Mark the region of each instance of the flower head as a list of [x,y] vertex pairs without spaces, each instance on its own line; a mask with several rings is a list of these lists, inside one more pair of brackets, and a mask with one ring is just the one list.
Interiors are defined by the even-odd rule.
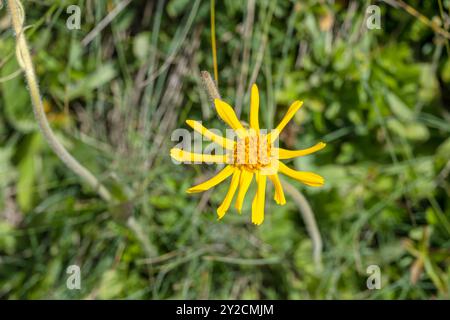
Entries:
[[280,133],[302,105],[302,101],[295,101],[289,108],[286,114],[276,128],[267,133],[260,129],[258,116],[259,108],[259,94],[257,86],[253,85],[251,91],[249,128],[245,128],[243,124],[239,121],[232,107],[220,99],[215,99],[214,104],[220,118],[228,124],[234,131],[237,137],[236,141],[215,134],[194,120],[186,120],[187,124],[205,137],[227,150],[225,155],[208,155],[188,152],[177,148],[171,149],[171,158],[180,161],[188,161],[218,163],[227,164],[220,172],[210,179],[187,190],[188,193],[203,192],[217,185],[232,175],[230,186],[224,200],[216,211],[220,220],[228,210],[237,191],[236,209],[241,212],[245,196],[254,177],[257,184],[257,190],[252,203],[252,222],[259,226],[264,220],[265,193],[267,178],[273,183],[275,190],[274,201],[283,206],[286,202],[282,186],[278,173],[281,173],[312,187],[322,186],[325,182],[322,177],[314,173],[294,170],[285,165],[281,160],[304,156],[315,152],[325,147],[325,143],[320,142],[309,148],[302,150],[288,150],[276,147],[274,143],[278,138]]

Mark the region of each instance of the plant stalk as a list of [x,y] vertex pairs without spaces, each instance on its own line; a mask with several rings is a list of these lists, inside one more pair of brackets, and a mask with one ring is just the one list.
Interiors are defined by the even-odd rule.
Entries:
[[43,107],[41,96],[30,53],[24,33],[23,25],[25,18],[25,14],[22,3],[18,0],[8,0],[8,5],[14,31],[16,35],[16,54],[19,65],[24,71],[29,90],[31,100],[35,117],[41,131],[46,141],[54,152],[66,166],[98,192],[98,193],[104,200],[109,202],[112,198],[110,193],[91,172],[78,162],[65,148],[56,137],[50,126]]

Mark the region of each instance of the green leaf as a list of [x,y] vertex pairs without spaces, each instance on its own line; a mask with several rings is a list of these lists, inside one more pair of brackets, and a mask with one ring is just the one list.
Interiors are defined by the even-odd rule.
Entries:
[[0,68],[0,77],[5,78],[6,76],[10,80],[2,81],[0,86],[3,99],[5,116],[9,123],[19,131],[26,133],[36,129],[36,126],[32,110],[32,106],[28,94],[23,76],[19,74],[14,77],[9,78],[21,69],[14,58],[11,58],[5,65]]
[[420,89],[418,93],[420,100],[425,102],[429,102],[436,98],[439,94],[439,83],[436,77],[435,71],[431,64],[423,64],[421,68],[420,81]]
[[35,192],[34,188],[36,179],[37,172],[37,168],[36,164],[38,151],[41,144],[41,138],[40,133],[34,133],[28,138],[30,139],[27,145],[24,153],[18,165],[19,177],[16,188],[17,192],[17,198],[20,209],[25,212],[29,211],[32,207],[33,196]]
[[407,139],[414,141],[424,141],[428,140],[429,136],[429,132],[428,128],[424,125],[418,122],[413,122],[406,125],[406,131],[405,131]]
[[148,57],[148,56],[150,52],[150,33],[148,32],[142,32],[134,37],[133,44],[133,52],[137,59],[142,60],[143,60]]
[[167,6],[167,11],[170,17],[175,17],[183,13],[190,2],[190,0],[173,0],[169,2]]
[[444,82],[449,83],[450,81],[450,59],[446,59],[448,60],[445,62],[443,69],[442,67],[441,75],[442,79]]
[[65,96],[70,100],[83,96],[90,96],[92,93],[92,91],[106,84],[116,77],[116,71],[112,63],[108,63],[98,67],[96,71],[89,75],[85,78],[79,81],[75,84],[68,87],[67,96],[63,91],[58,91],[59,98],[64,99]]
[[14,227],[5,221],[5,222],[0,220],[0,251],[4,251],[8,254],[13,254],[15,250],[14,251],[16,244],[16,238],[13,234],[14,230]]
[[428,223],[428,224],[432,225],[436,225],[438,223],[438,219],[433,209],[431,208],[427,208],[426,213],[426,219]]
[[122,278],[121,280],[120,272],[112,269],[103,273],[98,291],[98,295],[100,299],[109,299],[114,297],[118,297],[122,292],[124,288],[124,282]]
[[386,96],[389,105],[392,111],[399,119],[406,120],[412,120],[414,117],[413,112],[409,108],[398,96],[391,92],[388,92]]

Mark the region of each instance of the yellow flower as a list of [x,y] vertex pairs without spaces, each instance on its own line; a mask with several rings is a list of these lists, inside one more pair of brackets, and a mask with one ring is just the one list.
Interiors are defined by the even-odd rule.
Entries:
[[194,120],[186,120],[188,125],[208,139],[221,146],[228,152],[223,155],[211,155],[192,153],[174,147],[171,151],[171,157],[178,161],[204,162],[228,164],[218,174],[206,181],[187,190],[188,193],[203,192],[217,185],[232,175],[231,184],[223,202],[217,210],[219,220],[223,217],[229,208],[237,190],[236,208],[240,214],[245,196],[254,176],[257,184],[257,190],[252,203],[252,222],[257,225],[261,224],[264,219],[265,193],[267,178],[273,183],[275,190],[274,201],[283,206],[286,202],[282,186],[278,174],[281,173],[312,187],[318,187],[324,185],[324,178],[314,173],[293,170],[279,160],[288,159],[308,155],[324,148],[326,144],[322,142],[303,150],[288,150],[275,147],[274,143],[283,129],[292,118],[302,105],[302,101],[296,101],[291,105],[286,114],[276,128],[266,135],[260,131],[258,118],[259,106],[259,93],[257,87],[254,83],[251,90],[250,109],[250,128],[246,129],[238,119],[231,106],[219,99],[215,99],[214,103],[218,114],[234,131],[237,136],[237,141],[232,140],[215,134]]

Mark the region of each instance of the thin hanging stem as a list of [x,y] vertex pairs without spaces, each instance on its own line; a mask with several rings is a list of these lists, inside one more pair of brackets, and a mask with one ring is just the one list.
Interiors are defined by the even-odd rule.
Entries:
[[16,54],[19,65],[24,71],[29,90],[31,100],[35,117],[38,123],[40,129],[44,137],[54,152],[66,165],[70,169],[88,183],[91,187],[95,189],[104,200],[109,201],[113,198],[109,192],[91,172],[79,163],[65,148],[57,139],[48,122],[42,103],[41,96],[30,53],[24,34],[24,30],[23,26],[25,18],[24,9],[22,3],[18,0],[8,0],[8,5],[14,31],[16,35]]
[[213,60],[214,76],[217,87],[219,83],[218,77],[218,73],[217,52],[216,43],[215,22],[215,0],[211,0],[210,18],[211,22],[211,38],[212,52]]

